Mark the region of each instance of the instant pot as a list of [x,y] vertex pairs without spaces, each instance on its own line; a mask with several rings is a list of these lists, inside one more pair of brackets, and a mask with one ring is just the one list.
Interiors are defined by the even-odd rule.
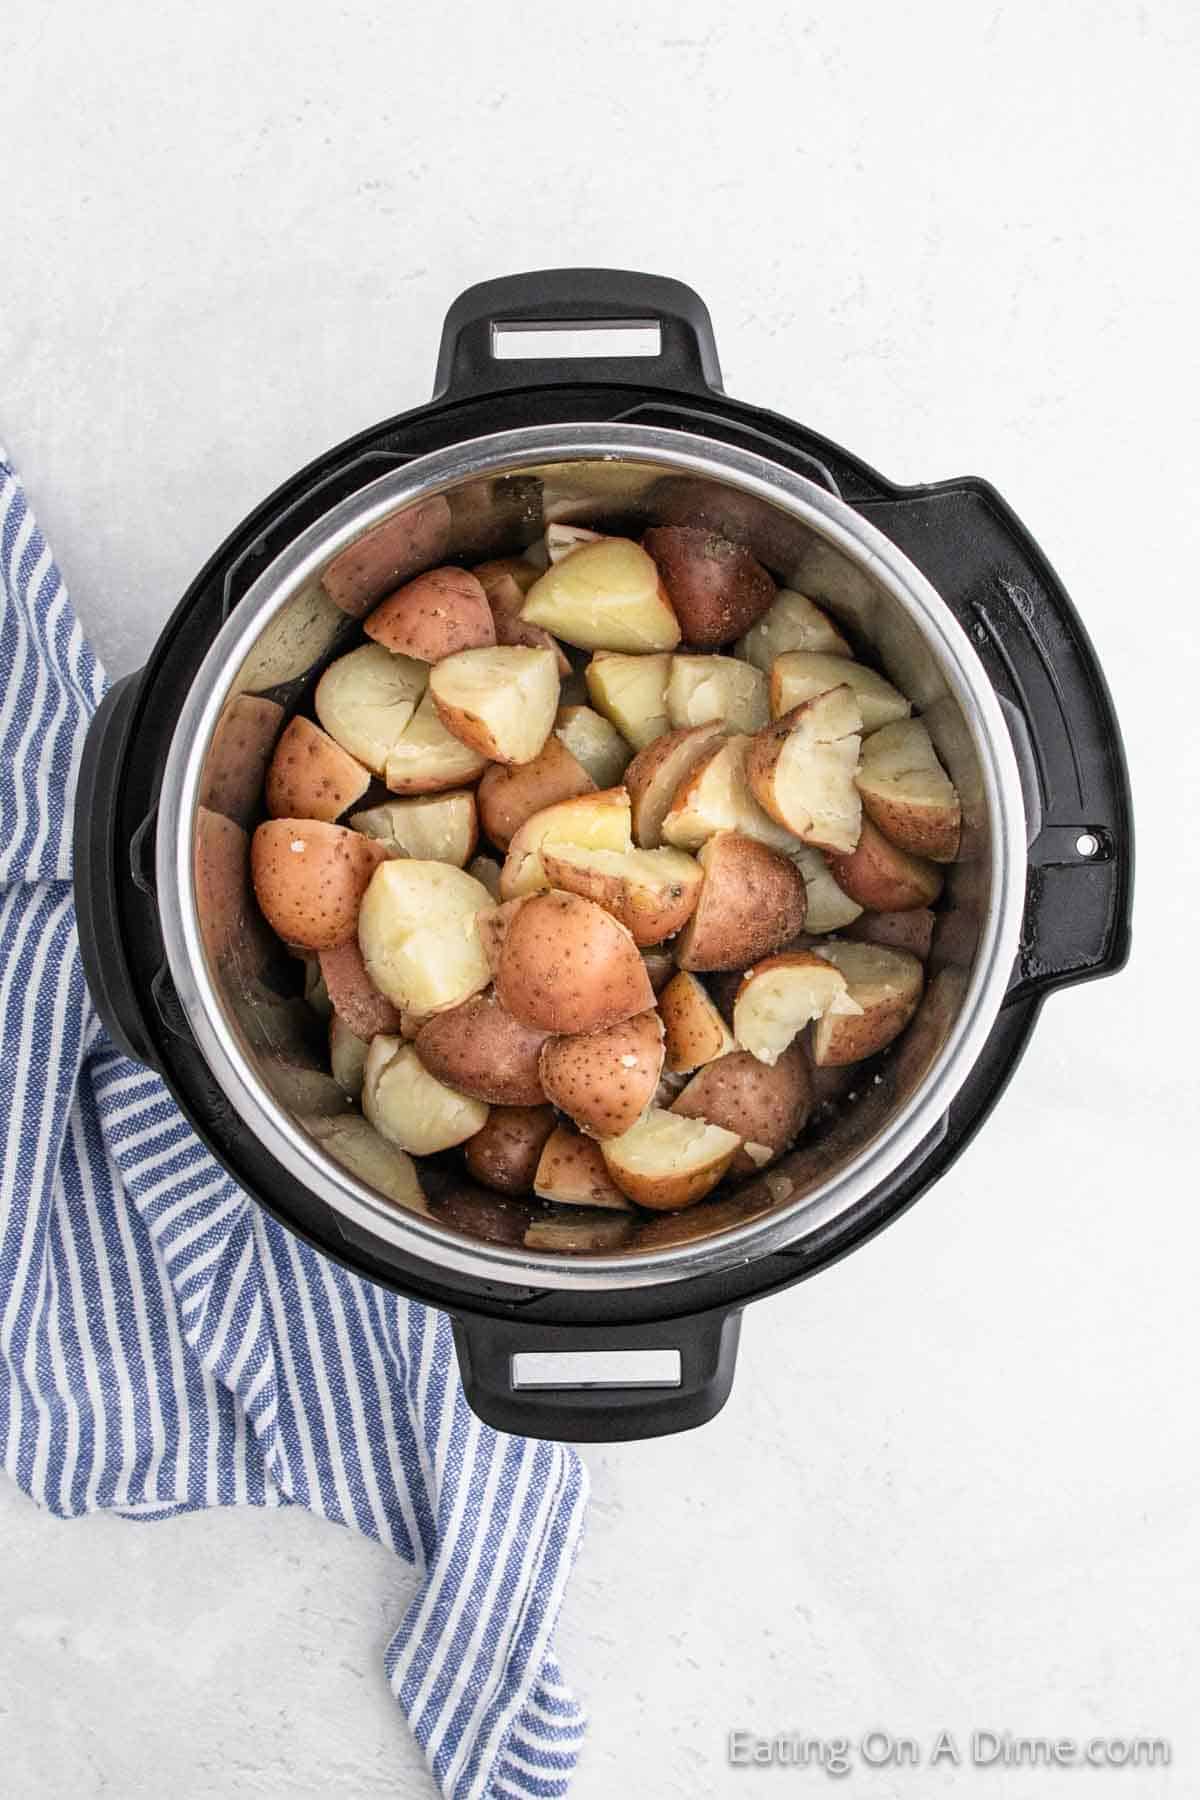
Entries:
[[[1029,533],[988,483],[972,478],[899,489],[830,441],[775,414],[725,398],[708,311],[689,287],[644,274],[581,269],[520,275],[474,286],[449,308],[431,403],[369,429],[302,470],[252,512],[194,579],[142,670],[112,687],[92,724],[77,797],[75,875],[84,968],[101,1015],[116,1045],[160,1073],[197,1132],[249,1196],[294,1232],[372,1281],[449,1312],[469,1403],[497,1427],[574,1440],[634,1438],[695,1426],[715,1414],[728,1394],[744,1305],[814,1274],[885,1227],[946,1171],[998,1101],[1051,991],[1119,969],[1128,952],[1133,851],[1130,797],[1117,720],[1100,667],[1075,609]],[[311,1016],[248,900],[246,848],[271,741],[331,659],[357,641],[361,613],[420,568],[520,552],[553,518],[636,534],[651,523],[703,523],[749,545],[778,581],[820,602],[914,702],[964,800],[963,858],[949,870],[923,1003],[913,1025],[852,1101],[831,1109],[779,1165],[683,1214],[649,1218],[619,1252],[533,1251],[523,1241],[529,1210],[473,1188],[450,1163],[431,1172],[429,1217],[400,1209],[333,1161],[310,1126],[342,1103],[312,1042]],[[583,334],[583,355],[530,355],[548,331]],[[206,830],[202,878],[196,878],[199,821]]]

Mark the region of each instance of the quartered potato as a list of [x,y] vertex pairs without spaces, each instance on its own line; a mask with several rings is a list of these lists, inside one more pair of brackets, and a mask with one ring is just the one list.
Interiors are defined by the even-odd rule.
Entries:
[[876,1054],[897,1038],[914,1016],[924,988],[924,972],[919,959],[900,949],[852,942],[838,942],[821,946],[815,953],[834,966],[845,979],[849,998],[855,1003],[855,1013],[827,1012],[813,1025],[812,1059],[818,1068],[851,1064]]
[[644,532],[642,543],[657,565],[686,642],[701,649],[714,649],[741,636],[767,611],[775,597],[775,584],[746,546],[736,544],[714,532],[695,526],[658,526]]
[[484,759],[509,764],[527,764],[535,759],[551,733],[559,703],[559,676],[553,651],[510,646],[466,650],[446,657],[431,669],[429,690],[444,726]]
[[648,1010],[606,1029],[582,1035],[550,1037],[541,1048],[540,1075],[546,1098],[589,1136],[600,1138],[619,1136],[633,1125],[653,1102],[664,1060],[663,1024],[656,1010]]
[[704,877],[698,903],[676,946],[676,958],[682,970],[746,969],[756,959],[783,948],[806,926],[807,891],[801,872],[788,857],[738,832],[718,832],[700,849],[698,861]]
[[319,968],[333,1011],[356,1036],[367,1041],[380,1032],[399,1033],[403,1023],[399,1009],[376,988],[368,973],[357,938],[319,953]]
[[658,1006],[665,1033],[665,1067],[671,1073],[690,1074],[701,1066],[724,1056],[735,1049],[735,1041],[718,1009],[700,980],[692,973],[681,969],[659,993]]
[[516,832],[534,815],[562,801],[596,791],[593,778],[561,740],[557,732],[552,732],[536,757],[528,763],[510,766],[495,764],[486,770],[478,787],[479,818],[488,837],[500,850],[507,850]]
[[586,705],[573,704],[560,707],[555,720],[554,735],[584,769],[600,790],[620,784],[632,753],[624,738],[609,720]]
[[436,1079],[423,1065],[415,1047],[395,1036],[381,1035],[373,1039],[365,1064],[362,1103],[366,1118],[387,1141],[412,1155],[431,1155],[464,1142],[483,1128],[488,1116],[488,1105],[457,1092]]
[[388,596],[368,616],[362,625],[367,636],[391,651],[432,664],[460,651],[496,644],[496,633],[488,597],[478,578],[466,571],[452,566],[427,571]]
[[670,655],[625,655],[612,652],[600,652],[591,659],[585,671],[586,688],[593,706],[616,727],[635,750],[640,750],[669,729],[666,696],[672,659]]
[[850,646],[827,614],[805,595],[794,590],[780,589],[768,612],[739,640],[736,653],[768,676],[777,657],[787,652],[797,651],[844,657],[852,656]]
[[859,839],[861,802],[855,783],[861,740],[861,716],[855,695],[847,684],[824,691],[784,713],[751,740],[745,759],[746,778],[756,801],[772,818],[803,842],[834,851],[851,851]]
[[454,1008],[487,986],[490,973],[478,930],[478,919],[495,911],[495,904],[484,886],[461,870],[439,862],[396,859],[385,862],[367,887],[358,920],[358,938],[368,974],[376,987],[401,1010],[419,1017]]
[[631,1211],[629,1200],[610,1178],[604,1157],[597,1142],[569,1127],[561,1126],[555,1129],[545,1143],[535,1172],[533,1187],[539,1197],[563,1205],[592,1207],[622,1212]]
[[311,819],[272,819],[258,826],[251,843],[250,868],[256,899],[269,924],[288,944],[318,950],[345,943],[355,936],[361,902],[375,871],[389,856],[385,848],[344,827]]
[[847,684],[854,694],[861,717],[861,732],[864,737],[886,725],[909,715],[912,705],[899,691],[874,670],[845,657],[802,652],[788,652],[778,657],[772,667],[770,683],[771,716],[777,718],[832,688]]
[[670,651],[680,642],[680,628],[652,557],[629,539],[607,537],[579,547],[554,564],[530,587],[521,614],[527,622],[541,626],[555,637],[583,649],[639,653]]
[[464,1160],[475,1179],[500,1192],[511,1195],[527,1195],[534,1190],[536,1174],[545,1144],[557,1127],[554,1109],[548,1105],[493,1106],[485,1126],[464,1144]]
[[548,1034],[520,1023],[506,1011],[494,994],[478,993],[458,1006],[429,1018],[416,1035],[415,1044],[424,1066],[441,1080],[468,1095],[498,1106],[535,1106],[546,1100],[539,1069],[539,1057]]
[[265,787],[266,810],[274,817],[311,818],[334,822],[365,793],[372,779],[369,771],[321,728],[299,714],[292,719],[279,738],[267,772]]
[[614,788],[565,800],[529,816],[511,840],[501,874],[501,895],[506,901],[551,886],[541,855],[543,845],[570,845],[588,849],[624,852],[632,849],[629,796],[624,788]]
[[928,907],[939,897],[943,883],[942,871],[937,864],[912,855],[887,839],[868,819],[863,819],[857,843],[851,851],[844,853],[827,852],[830,869],[839,887],[862,907],[881,912],[901,911]]
[[820,1020],[826,1015],[859,1015],[862,1007],[849,995],[846,977],[833,964],[811,950],[781,954],[764,960],[748,971],[738,991],[734,1007],[733,1026],[738,1045],[763,1062],[773,1066],[802,1029],[813,1020]]
[[777,1160],[791,1145],[806,1124],[814,1101],[808,1061],[799,1045],[792,1044],[770,1066],[746,1051],[736,1049],[701,1068],[671,1105],[671,1111],[683,1116],[702,1119],[743,1136],[744,1142],[730,1166],[730,1173],[749,1175]]
[[796,836],[770,816],[757,802],[747,780],[747,756],[754,739],[741,734],[715,739],[694,763],[677,790],[661,825],[663,841],[677,848],[696,850],[719,831],[735,831],[788,854],[800,846]]
[[528,1026],[558,1034],[572,1034],[603,1029],[651,1008],[655,1002],[647,971],[632,937],[617,921],[596,904],[573,894],[549,891],[524,899],[513,913],[500,948],[495,977],[497,993],[506,1009]]
[[640,947],[658,944],[680,931],[692,914],[700,894],[703,876],[696,860],[675,849],[613,851],[550,841],[542,841],[540,861],[551,886],[596,902],[621,922]]
[[666,732],[638,751],[624,772],[624,784],[630,796],[634,839],[641,848],[655,848],[661,846],[663,823],[675,797],[693,768],[703,759],[710,746],[723,734],[723,725],[714,721],[703,725]]
[[711,1123],[655,1108],[622,1136],[602,1142],[601,1149],[611,1180],[630,1199],[649,1210],[677,1210],[695,1203],[715,1187],[729,1167],[744,1141],[741,1135]]
[[807,898],[806,930],[815,936],[843,929],[861,916],[864,908],[838,885],[825,858],[819,850],[806,846],[799,846],[790,853],[804,879]]
[[335,660],[319,679],[313,700],[321,726],[343,749],[377,775],[384,775],[389,756],[411,721],[427,685],[428,666],[409,658],[395,656],[379,645],[367,644]]
[[441,861],[464,867],[474,853],[478,836],[476,796],[471,790],[389,801],[352,815],[349,821],[352,828],[385,845],[394,856]]
[[327,1153],[350,1173],[404,1209],[429,1217],[429,1211],[414,1162],[405,1151],[387,1140],[361,1115],[349,1113],[341,1116],[314,1117],[304,1121],[307,1129]]
[[952,862],[958,854],[961,829],[961,807],[957,791],[941,765],[926,727],[917,719],[908,719],[884,726],[864,743],[858,785],[865,811],[881,832],[902,850],[939,862]]
[[487,759],[450,731],[442,721],[432,693],[427,688],[407,726],[390,749],[384,771],[386,786],[397,794],[434,793],[463,786],[476,780],[487,766]]
[[672,728],[693,727],[716,722],[729,732],[753,734],[770,722],[768,678],[759,670],[730,656],[678,654],[673,655],[666,693],[667,712]]

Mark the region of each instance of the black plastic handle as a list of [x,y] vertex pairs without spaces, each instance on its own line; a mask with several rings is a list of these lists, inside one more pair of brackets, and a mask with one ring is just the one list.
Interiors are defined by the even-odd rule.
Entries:
[[[469,1405],[484,1421],[501,1430],[559,1441],[616,1442],[666,1435],[703,1425],[720,1411],[728,1397],[734,1374],[741,1319],[739,1310],[701,1314],[664,1322],[586,1327],[544,1325],[529,1319],[495,1319],[473,1315],[455,1316],[453,1328],[461,1375]],[[668,1385],[592,1385],[586,1362],[589,1353],[678,1352],[678,1380]],[[516,1357],[559,1357],[575,1359],[575,1375],[533,1386],[516,1379]]]
[[[567,269],[530,272],[496,279],[470,287],[450,306],[443,328],[433,397],[456,399],[504,390],[564,383],[626,383],[703,394],[722,391],[721,374],[710,315],[703,301],[689,286],[671,279],[637,272],[599,269]],[[495,344],[497,328],[556,330],[635,326],[656,326],[660,338],[657,355],[497,358]]]

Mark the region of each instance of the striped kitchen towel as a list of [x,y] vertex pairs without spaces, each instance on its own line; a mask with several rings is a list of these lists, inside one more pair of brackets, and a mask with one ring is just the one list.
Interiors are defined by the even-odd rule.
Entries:
[[0,451],[0,1232],[0,1440],[4,1468],[38,1504],[64,1519],[102,1508],[146,1520],[212,1505],[301,1506],[376,1538],[420,1571],[420,1590],[386,1651],[386,1674],[442,1792],[459,1800],[566,1794],[584,1730],[581,1708],[563,1682],[551,1637],[582,1526],[587,1479],[569,1449],[498,1434],[478,1421],[464,1402],[446,1318],[366,1283],[299,1242],[248,1201],[195,1138],[158,1078],[114,1051],[92,1007],[81,972],[71,886],[71,813],[80,746],[105,682],[15,475]]

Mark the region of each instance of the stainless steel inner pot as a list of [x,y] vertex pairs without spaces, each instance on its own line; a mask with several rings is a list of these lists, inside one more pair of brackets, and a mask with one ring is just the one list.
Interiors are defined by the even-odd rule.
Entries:
[[[427,1262],[483,1279],[562,1289],[604,1289],[663,1284],[748,1261],[824,1227],[859,1202],[934,1132],[983,1046],[1001,1004],[1015,959],[1026,884],[1025,814],[1015,758],[1000,707],[971,643],[933,587],[892,543],[826,489],[759,457],[698,436],[633,425],[549,425],[481,437],[417,460],[334,507],[262,572],[216,639],[182,707],[162,781],[157,842],[157,891],[171,976],[197,1042],[228,1101],[282,1166],[360,1229]],[[286,706],[358,627],[321,584],[332,563],[345,571],[360,540],[387,520],[429,544],[425,561],[480,559],[522,549],[553,519],[574,519],[630,533],[654,522],[701,522],[745,540],[782,585],[800,589],[835,614],[914,703],[963,797],[963,858],[950,869],[922,1008],[894,1054],[824,1131],[733,1195],[651,1222],[631,1249],[600,1254],[531,1252],[466,1234],[441,1221],[401,1210],[334,1162],[304,1124],[344,1105],[306,1039],[307,1009],[263,981],[272,950],[248,903],[247,831],[211,813],[220,792],[258,792],[271,741],[228,725],[247,716],[246,696],[267,695]],[[205,834],[203,882],[197,880],[198,832]]]

